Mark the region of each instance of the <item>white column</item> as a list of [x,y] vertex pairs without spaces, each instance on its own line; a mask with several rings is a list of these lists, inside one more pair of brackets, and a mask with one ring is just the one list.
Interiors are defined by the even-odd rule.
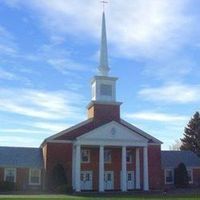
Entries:
[[80,145],[76,145],[76,151],[75,166],[75,190],[76,192],[80,192],[81,188],[80,187],[80,172],[81,168],[80,155],[81,148]]
[[148,151],[147,147],[144,147],[143,150],[143,158],[144,168],[143,166],[144,172],[143,171],[144,178],[144,182],[143,180],[144,184],[144,191],[148,191],[149,189],[149,184],[148,169]]
[[122,149],[122,177],[121,175],[122,179],[122,186],[121,190],[123,191],[127,191],[127,169],[126,154],[126,146],[123,146]]
[[99,192],[104,192],[104,146],[100,146],[99,151]]
[[73,146],[72,149],[72,186],[74,190],[75,188],[75,166],[76,166],[75,162],[76,158],[75,160],[76,156],[76,152],[75,149],[76,151],[75,146]]
[[136,148],[136,189],[140,189],[140,149],[138,148]]

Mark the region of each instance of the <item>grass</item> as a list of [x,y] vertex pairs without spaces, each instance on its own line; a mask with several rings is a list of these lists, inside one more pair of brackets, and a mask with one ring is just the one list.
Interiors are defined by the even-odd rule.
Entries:
[[184,195],[186,196],[180,195],[171,195],[167,196],[161,195],[137,195],[131,194],[133,195],[116,195],[112,196],[108,195],[100,196],[95,195],[93,196],[86,196],[66,195],[0,195],[0,200],[23,200],[27,199],[32,200],[42,200],[46,199],[53,200],[59,199],[57,200],[111,200],[148,200],[146,199],[155,200],[193,200],[200,199],[200,195]]

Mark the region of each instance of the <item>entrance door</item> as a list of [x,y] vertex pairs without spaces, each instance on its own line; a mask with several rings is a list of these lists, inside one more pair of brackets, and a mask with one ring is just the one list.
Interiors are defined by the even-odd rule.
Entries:
[[134,189],[134,171],[128,171],[127,174],[127,190],[131,190]]
[[113,185],[114,187],[114,180],[113,171],[105,171],[104,176],[104,189],[107,190],[113,190],[114,189]]
[[91,190],[93,189],[92,184],[92,171],[81,171],[81,190]]
[[[134,188],[134,171],[127,171],[127,180],[126,178],[127,184],[127,190],[133,190]],[[122,171],[121,174],[121,189],[122,187],[122,183],[123,185],[122,178]]]

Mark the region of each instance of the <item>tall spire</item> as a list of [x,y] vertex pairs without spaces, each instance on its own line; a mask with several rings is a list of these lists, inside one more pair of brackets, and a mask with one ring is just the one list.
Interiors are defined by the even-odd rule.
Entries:
[[99,69],[100,75],[105,76],[107,76],[110,69],[109,68],[108,63],[108,59],[107,44],[106,29],[105,14],[103,10],[102,23],[101,41],[100,58],[100,65],[98,69]]

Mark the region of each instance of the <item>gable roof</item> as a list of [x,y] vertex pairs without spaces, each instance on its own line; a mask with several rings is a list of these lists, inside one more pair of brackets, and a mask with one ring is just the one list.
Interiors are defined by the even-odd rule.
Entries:
[[16,147],[0,147],[0,167],[9,167],[28,168],[36,168],[40,169],[43,168],[43,162],[42,149],[40,148],[34,148]]
[[[112,121],[101,123],[98,121],[94,120],[94,118],[93,118],[86,120],[78,124],[60,132],[56,134],[45,139],[43,143],[40,145],[42,146],[47,142],[55,140],[74,140],[78,137],[87,133],[95,129],[105,125],[111,122]],[[150,135],[140,129],[125,121],[121,119],[120,121],[114,121],[117,123],[125,127],[150,141],[147,142],[157,144],[162,144],[162,142]]]
[[191,151],[162,151],[161,154],[161,158],[162,168],[176,168],[180,163],[184,163],[186,167],[200,167],[200,159],[196,154]]
[[142,136],[146,138],[147,139],[149,139],[149,143],[155,143],[162,144],[162,142],[151,135],[150,135],[142,130],[133,125],[122,119],[120,120],[121,124],[132,130]]
[[131,146],[136,144],[139,146],[147,145],[149,141],[148,139],[142,136],[131,129],[115,121],[110,121],[112,122],[107,123],[88,132],[78,137],[77,138],[77,142],[81,142],[82,144],[86,144],[105,145],[109,145],[113,146],[126,145]]
[[98,126],[96,125],[95,124],[93,118],[91,118],[71,127],[60,132],[49,137],[45,139],[41,145],[41,148],[46,142],[50,141],[55,140],[73,140],[77,137],[91,130],[96,128]]

